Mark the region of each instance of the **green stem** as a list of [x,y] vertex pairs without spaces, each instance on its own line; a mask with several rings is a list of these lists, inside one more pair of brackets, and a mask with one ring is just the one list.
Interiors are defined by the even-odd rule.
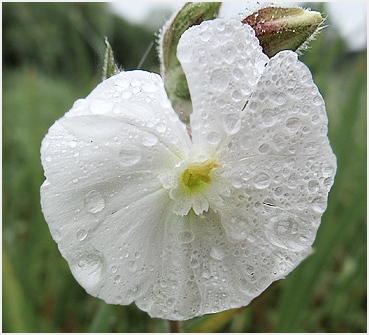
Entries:
[[172,333],[180,333],[181,331],[180,323],[181,322],[177,321],[168,320],[169,328],[169,332]]

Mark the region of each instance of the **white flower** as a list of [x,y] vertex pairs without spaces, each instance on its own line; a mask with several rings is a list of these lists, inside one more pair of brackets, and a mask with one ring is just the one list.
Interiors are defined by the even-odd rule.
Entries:
[[246,305],[276,280],[283,278],[299,264],[310,252],[336,171],[336,161],[327,137],[327,117],[323,100],[306,66],[297,59],[296,53],[284,50],[269,60],[262,52],[252,29],[235,20],[216,19],[191,28],[184,33],[178,46],[178,57],[186,74],[194,110],[191,116],[192,140],[174,112],[158,75],[142,71],[127,71],[114,76],[99,84],[86,99],[77,100],[70,111],[53,125],[42,142],[41,155],[46,179],[41,188],[42,208],[52,234],[77,281],[91,294],[113,304],[128,304],[134,302],[153,317],[180,320]]

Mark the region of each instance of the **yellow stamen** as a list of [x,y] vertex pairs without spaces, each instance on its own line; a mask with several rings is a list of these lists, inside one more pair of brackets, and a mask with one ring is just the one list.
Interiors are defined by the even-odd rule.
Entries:
[[182,176],[182,181],[184,185],[188,190],[193,191],[197,190],[203,187],[207,184],[211,182],[210,173],[214,167],[219,167],[221,166],[214,157],[213,158],[199,163],[194,163],[190,164],[188,168],[184,172]]

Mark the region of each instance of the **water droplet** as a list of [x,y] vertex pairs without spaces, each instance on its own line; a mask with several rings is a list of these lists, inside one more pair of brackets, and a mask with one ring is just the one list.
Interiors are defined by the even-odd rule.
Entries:
[[221,138],[220,137],[219,133],[217,132],[211,132],[207,135],[207,139],[209,143],[213,144],[217,144],[219,143]]
[[116,283],[120,283],[122,278],[120,275],[116,275],[114,278],[114,282]]
[[312,205],[314,210],[319,213],[324,213],[324,210],[325,212],[327,206],[327,202],[325,198],[323,197],[317,197],[312,201]]
[[223,92],[226,90],[229,84],[230,80],[228,72],[222,69],[218,69],[214,71],[213,71],[210,78],[210,82],[213,87],[217,90]]
[[182,243],[189,243],[193,241],[195,237],[193,233],[190,231],[183,231],[179,233],[179,238]]
[[108,101],[104,100],[93,100],[90,105],[90,109],[91,113],[96,114],[105,114],[112,110],[114,106],[113,102]]
[[158,123],[155,128],[157,131],[161,133],[165,132],[166,128],[166,125],[163,123]]
[[127,99],[131,98],[132,94],[132,92],[130,91],[125,91],[123,92],[122,92],[121,96],[123,99]]
[[121,165],[126,167],[134,165],[140,161],[141,157],[141,152],[140,148],[132,144],[129,144],[124,146],[124,148],[119,151],[119,157],[120,163]]
[[270,149],[269,144],[265,143],[261,145],[260,145],[258,150],[259,150],[260,153],[264,154],[268,153]]
[[87,233],[85,229],[79,229],[77,232],[77,238],[79,241],[83,241],[87,236]]
[[144,82],[142,85],[143,90],[150,93],[151,91],[151,93],[157,91],[158,87],[155,83],[150,81],[151,82]]
[[242,187],[243,185],[243,181],[241,177],[235,176],[232,180],[232,185],[236,188],[238,189]]
[[299,118],[293,117],[291,118],[289,118],[286,123],[287,128],[291,131],[295,131],[299,130],[301,126],[301,122]]
[[104,209],[105,205],[105,202],[102,196],[98,191],[92,190],[85,196],[85,207],[87,212],[94,214],[99,212]]
[[308,191],[312,193],[314,193],[318,191],[320,187],[319,182],[316,180],[310,180],[308,183],[307,188],[308,186]]
[[117,271],[117,267],[116,266],[112,266],[111,269],[112,273],[116,273]]
[[205,42],[208,41],[211,37],[211,33],[209,31],[205,31],[201,33],[200,38],[203,39],[201,40]]
[[158,142],[158,138],[154,135],[149,133],[142,136],[141,141],[144,146],[149,147],[153,146]]
[[74,103],[71,111],[75,112],[79,112],[87,110],[88,106],[89,106],[89,102],[85,99],[79,99],[74,102]]
[[104,258],[102,254],[96,250],[93,250],[82,254],[77,263],[72,264],[70,268],[74,276],[81,286],[85,288],[87,291],[92,292],[97,289],[102,279],[102,275],[104,266]]
[[271,179],[269,175],[263,172],[257,175],[254,180],[255,187],[261,189],[268,187],[270,185]]
[[224,258],[225,254],[223,250],[218,247],[212,247],[210,253],[210,257],[212,257],[214,259],[218,260],[222,260]]
[[224,127],[228,134],[234,134],[236,133],[240,130],[241,126],[241,121],[238,115],[236,114],[227,114],[222,117],[223,119]]
[[69,146],[72,148],[75,148],[77,145],[77,141],[73,140],[69,142]]
[[123,78],[116,81],[115,82],[115,89],[120,92],[128,88],[130,84],[128,79],[124,78]]
[[274,125],[276,122],[278,118],[276,114],[273,110],[269,109],[266,109],[262,111],[261,116],[262,121],[265,125],[270,126]]

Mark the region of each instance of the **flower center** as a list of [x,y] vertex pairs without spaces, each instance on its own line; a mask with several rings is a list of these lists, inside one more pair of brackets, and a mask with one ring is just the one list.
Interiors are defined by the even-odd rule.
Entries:
[[183,185],[185,189],[192,192],[197,191],[201,189],[211,182],[211,178],[210,174],[213,168],[222,166],[213,158],[200,163],[194,163],[190,164],[188,168],[183,172],[181,180]]

